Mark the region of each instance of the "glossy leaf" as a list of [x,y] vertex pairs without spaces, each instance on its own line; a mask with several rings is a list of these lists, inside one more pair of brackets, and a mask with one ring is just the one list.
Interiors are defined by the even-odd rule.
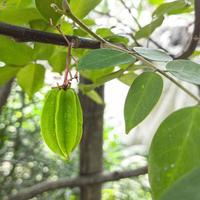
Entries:
[[149,176],[153,197],[153,199],[157,200],[172,184],[186,173],[192,170],[192,169],[200,166],[200,130],[199,126],[200,116],[200,107],[198,106],[181,109],[173,113],[164,120],[158,129],[155,135],[151,144],[149,155]]
[[82,18],[83,18],[92,10],[102,1],[100,0],[71,0],[70,3],[71,8],[73,12],[77,17]]
[[200,189],[199,191],[200,185],[200,168],[196,168],[185,175],[179,179],[161,196],[160,200],[199,200],[200,198]]
[[60,14],[55,12],[55,11],[51,6],[52,4],[56,4],[58,7],[62,9],[62,0],[35,0],[36,6],[39,11],[44,18],[49,22],[51,17],[54,24],[56,24],[56,23],[61,16]]
[[147,38],[153,33],[155,29],[161,25],[164,19],[164,17],[162,16],[154,20],[149,24],[141,28],[140,30],[136,32],[135,37],[137,40],[143,38]]
[[83,57],[80,60],[78,66],[80,70],[84,70],[85,69],[89,70],[100,69],[110,67],[117,66],[121,64],[130,63],[135,62],[136,59],[132,56],[124,52],[112,49],[108,49],[104,48],[106,49],[99,49],[91,51]]
[[1,36],[0,37],[0,61],[4,62],[8,64],[17,65],[25,65],[31,61],[32,61],[32,56],[33,52],[31,48],[28,46],[27,45],[15,42],[11,39],[7,37]]
[[127,95],[124,108],[124,114],[126,130],[126,133],[129,133],[131,129],[132,129],[145,119],[152,110],[158,101],[161,95],[163,87],[163,82],[161,77],[157,74],[153,72],[145,72],[137,77],[131,86]]
[[179,79],[190,83],[196,84],[200,84],[200,64],[195,63],[189,60],[175,60],[170,62],[168,62],[166,67],[168,71]]
[[17,75],[17,79],[18,83],[22,88],[29,96],[31,98],[34,94],[35,93],[43,86],[44,80],[45,70],[43,66],[38,64],[30,64],[20,70]]
[[19,67],[5,66],[4,67],[0,67],[0,85],[3,85],[4,84],[15,76],[20,69]]
[[166,62],[171,61],[172,59],[167,53],[163,51],[158,49],[154,49],[142,47],[135,47],[134,49],[137,53],[143,57],[153,61]]

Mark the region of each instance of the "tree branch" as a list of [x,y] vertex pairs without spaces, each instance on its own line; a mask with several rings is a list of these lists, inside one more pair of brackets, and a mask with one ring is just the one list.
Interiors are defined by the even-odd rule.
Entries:
[[198,44],[198,43],[200,36],[200,0],[195,0],[195,17],[194,28],[191,41],[188,47],[185,52],[184,52],[176,58],[179,59],[185,59],[192,55],[192,54],[195,50]]
[[[65,40],[62,35],[53,33],[36,30],[33,30],[31,29],[18,26],[12,25],[6,23],[0,22],[0,35],[3,35],[11,37],[20,42],[38,42],[52,44],[57,45],[68,46]],[[95,49],[100,48],[100,42],[94,40],[81,38],[76,36],[67,36],[66,34],[67,39],[71,42],[73,42],[73,46],[74,48],[78,48]]]
[[103,183],[111,181],[116,181],[122,179],[131,177],[135,177],[146,174],[148,170],[146,166],[133,170],[124,171],[118,172],[114,172],[105,174],[101,174],[92,176],[81,176],[76,178],[70,179],[65,179],[67,178],[56,180],[58,181],[46,181],[25,189],[17,194],[7,198],[10,200],[26,200],[34,197],[45,192],[67,187],[71,188],[75,187],[79,187],[92,184]]

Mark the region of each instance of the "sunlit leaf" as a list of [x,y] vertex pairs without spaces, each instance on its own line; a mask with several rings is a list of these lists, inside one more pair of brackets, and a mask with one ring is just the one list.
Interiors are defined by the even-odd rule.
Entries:
[[3,85],[4,84],[15,76],[20,69],[19,67],[9,66],[3,66],[5,67],[0,67],[0,85]]
[[24,44],[15,42],[15,41],[7,37],[1,36],[0,37],[0,61],[2,61],[8,64],[17,65],[25,65],[31,61],[32,61],[33,50],[28,46]]
[[42,18],[40,14],[39,13],[36,8],[15,8],[17,7],[1,8],[0,6],[0,21],[1,21],[13,24],[25,24],[32,20],[37,20]]
[[44,80],[45,70],[43,66],[39,64],[30,64],[20,70],[17,75],[17,81],[18,83],[22,88],[29,96],[31,99],[34,94],[35,93],[43,86]]
[[71,0],[70,3],[71,8],[73,12],[77,17],[82,18],[83,18],[92,10],[102,1],[100,0]]

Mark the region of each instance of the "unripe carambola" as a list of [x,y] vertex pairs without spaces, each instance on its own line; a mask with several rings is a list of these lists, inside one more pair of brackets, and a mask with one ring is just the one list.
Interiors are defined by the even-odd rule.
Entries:
[[76,93],[73,89],[69,88],[64,90],[64,89],[55,88],[48,92],[45,101],[44,106],[42,111],[41,122],[41,127],[42,135],[46,144],[53,152],[61,156],[61,157],[68,158],[70,154],[74,149],[80,142],[82,135],[82,126],[83,122],[82,111],[81,105],[78,97]]

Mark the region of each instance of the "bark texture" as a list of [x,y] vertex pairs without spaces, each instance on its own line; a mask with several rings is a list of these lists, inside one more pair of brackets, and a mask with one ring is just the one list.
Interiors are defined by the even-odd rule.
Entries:
[[[95,175],[101,174],[103,170],[103,122],[104,106],[97,104],[88,97],[81,94],[80,97],[82,105],[83,111],[84,123],[83,136],[82,141],[80,147],[80,176],[84,176]],[[81,194],[80,200],[101,200],[101,184],[95,184],[81,187]],[[101,87],[96,90],[103,97],[104,95],[104,87]],[[89,83],[87,79],[81,78],[81,82],[85,84]]]

